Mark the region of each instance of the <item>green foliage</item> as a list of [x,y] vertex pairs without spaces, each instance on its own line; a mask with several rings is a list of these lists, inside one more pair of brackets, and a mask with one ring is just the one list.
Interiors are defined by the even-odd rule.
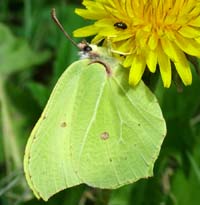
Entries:
[[[12,36],[17,42],[14,44],[19,49],[28,49],[27,54],[33,57],[26,61],[22,55],[15,52],[11,55],[17,55],[21,65],[15,68],[18,62],[13,61],[7,62],[9,74],[5,79],[0,81],[3,89],[3,104],[1,96],[0,117],[0,204],[7,205],[14,204],[27,205],[44,204],[53,205],[57,204],[62,205],[107,205],[105,204],[114,205],[185,205],[189,204],[198,205],[200,198],[199,194],[200,186],[199,178],[200,172],[199,140],[200,134],[200,104],[199,93],[200,81],[194,72],[193,84],[187,88],[183,88],[183,92],[179,93],[173,85],[170,89],[164,89],[158,82],[155,92],[159,100],[164,115],[166,119],[168,132],[163,145],[154,170],[154,177],[147,179],[141,180],[135,183],[112,191],[95,189],[82,185],[68,189],[55,195],[47,202],[39,201],[35,199],[25,182],[22,170],[22,160],[26,142],[32,128],[38,119],[43,108],[47,101],[49,95],[58,78],[71,63],[78,59],[75,48],[70,44],[56,27],[49,16],[51,7],[56,7],[58,15],[67,31],[71,33],[74,28],[80,28],[85,22],[81,18],[77,17],[73,14],[73,10],[76,6],[74,1],[67,1],[14,0],[4,0],[0,2],[0,20],[7,31],[11,30]],[[0,39],[0,53],[3,52],[1,45],[5,41],[5,36],[4,40]],[[11,58],[6,55],[2,62]],[[10,129],[12,134],[7,134]],[[4,123],[4,119],[9,120]],[[51,53],[50,57],[47,51]],[[22,54],[26,56],[26,52]],[[14,72],[9,72],[13,69]]]
[[36,64],[40,64],[49,57],[48,53],[46,52],[41,54],[39,53],[33,52],[29,47],[26,41],[22,40],[23,39],[18,39],[14,37],[6,26],[2,24],[0,24],[0,45],[1,43],[0,52],[0,60],[1,58],[0,72],[1,78],[7,77],[9,75],[13,73],[18,72],[24,69],[26,69],[32,65]]
[[22,163],[22,154],[19,143],[21,143],[19,138],[20,126],[18,123],[14,123],[14,121],[21,117],[17,110],[15,110],[14,105],[10,100],[6,90],[6,87],[10,80],[9,78],[10,76],[30,67],[31,66],[39,64],[46,60],[49,56],[49,52],[45,52],[40,54],[35,52],[31,50],[26,41],[14,37],[6,26],[0,23],[0,45],[1,43],[0,52],[0,57],[1,61],[0,70],[0,92],[1,114],[0,112],[1,120],[1,145],[4,149],[4,154],[0,155],[5,157],[7,176],[4,181],[3,180],[1,185],[5,187],[0,191],[0,195],[4,194],[8,190],[14,186],[16,186],[24,192],[24,198],[29,197],[30,193],[28,194],[26,193],[27,187],[21,173]]

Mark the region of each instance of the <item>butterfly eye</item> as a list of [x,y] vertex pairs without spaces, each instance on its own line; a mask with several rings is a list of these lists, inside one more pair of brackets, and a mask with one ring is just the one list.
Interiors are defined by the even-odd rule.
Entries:
[[125,30],[126,28],[127,30],[127,25],[125,23],[121,22],[118,22],[114,24],[115,27],[121,29]]
[[88,45],[85,45],[83,49],[84,52],[88,52],[92,51],[92,47]]

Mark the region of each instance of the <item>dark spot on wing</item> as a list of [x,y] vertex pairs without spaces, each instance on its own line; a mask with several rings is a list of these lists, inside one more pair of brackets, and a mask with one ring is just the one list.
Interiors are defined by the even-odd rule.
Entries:
[[61,127],[64,127],[62,128],[67,127],[67,123],[66,122],[62,122],[61,125]]
[[101,139],[103,140],[107,140],[109,137],[109,133],[107,132],[103,132],[101,135]]
[[35,141],[36,137],[36,135],[33,136],[33,141]]
[[46,119],[46,115],[45,114],[42,118],[44,121]]

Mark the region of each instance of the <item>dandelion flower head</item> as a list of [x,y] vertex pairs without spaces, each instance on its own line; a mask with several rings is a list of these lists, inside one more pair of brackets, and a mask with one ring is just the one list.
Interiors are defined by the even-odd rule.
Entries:
[[196,57],[200,57],[200,0],[84,0],[82,4],[86,7],[82,9],[76,9],[77,14],[87,19],[94,20],[93,24],[76,30],[73,34],[77,37],[95,36],[92,41],[93,43],[97,43],[104,39],[106,41],[111,43],[112,48],[119,53],[124,54],[123,66],[130,68],[129,79],[129,83],[136,86],[141,79],[146,68],[153,73],[159,68],[164,87],[170,87],[172,76],[172,68],[175,68],[184,85],[190,85],[192,82],[192,75],[187,55]]

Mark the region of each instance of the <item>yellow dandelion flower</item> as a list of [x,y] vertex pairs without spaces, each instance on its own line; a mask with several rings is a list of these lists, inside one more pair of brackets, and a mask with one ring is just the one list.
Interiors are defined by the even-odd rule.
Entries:
[[158,67],[159,67],[164,86],[169,87],[171,83],[172,74],[171,73],[172,68],[171,65],[173,63],[176,70],[185,85],[190,85],[192,82],[192,76],[189,63],[186,57],[186,54],[191,56],[200,57],[200,0],[84,0],[82,4],[86,7],[83,9],[76,9],[76,13],[84,18],[94,20],[94,24],[76,30],[73,34],[77,37],[83,37],[95,35],[93,42],[97,43],[103,39],[111,43],[112,47],[121,53],[124,53],[124,59],[123,63],[124,67],[130,67],[129,81],[131,85],[136,85],[140,81],[145,69],[148,68],[150,72],[154,73]]

